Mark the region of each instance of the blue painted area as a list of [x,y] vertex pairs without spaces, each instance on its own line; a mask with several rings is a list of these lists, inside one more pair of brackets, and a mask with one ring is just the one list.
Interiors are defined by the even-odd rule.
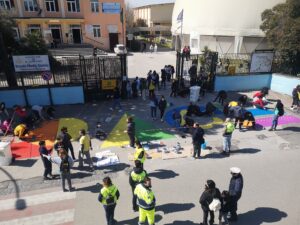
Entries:
[[[176,124],[174,120],[173,119],[173,112],[175,111],[180,113],[183,110],[187,110],[188,106],[182,106],[178,107],[168,111],[165,115],[164,118],[165,120],[170,126],[175,127],[176,127]],[[223,114],[224,113],[217,109],[216,109],[214,113],[217,115]],[[205,110],[205,106],[200,106],[200,111],[204,112]]]
[[84,95],[82,86],[75,86],[73,87],[59,87],[51,88],[51,90],[53,102],[54,105],[73,104],[83,104],[84,102]]
[[300,79],[295,77],[286,76],[278,74],[273,74],[272,79],[271,85],[270,87],[273,91],[291,96],[292,96],[292,92],[294,88],[298,85],[300,85]]
[[266,110],[254,108],[247,108],[247,112],[248,111],[252,113],[254,117],[259,116],[269,115],[273,115],[274,113],[274,112],[270,110]]
[[262,75],[240,75],[216,76],[215,89],[215,91],[225,90],[226,91],[241,91],[254,90],[258,90],[264,87],[270,87],[271,82],[272,78],[272,74],[264,74]]
[[23,94],[23,90],[1,90],[0,93],[0,102],[4,102],[6,105],[6,107],[10,108],[14,106],[15,105],[26,105],[25,99]]
[[29,105],[50,105],[50,101],[48,89],[46,88],[38,88],[36,89],[28,89],[26,90],[28,102]]

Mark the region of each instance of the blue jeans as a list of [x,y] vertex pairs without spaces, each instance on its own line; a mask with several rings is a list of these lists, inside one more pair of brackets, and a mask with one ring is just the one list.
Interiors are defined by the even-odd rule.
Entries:
[[279,115],[277,114],[275,114],[273,118],[272,125],[271,129],[276,129],[276,128],[278,124]]
[[157,108],[155,107],[151,107],[151,116],[152,118],[156,118],[156,114]]
[[227,152],[228,154],[230,151],[231,145],[231,141],[232,135],[225,135],[227,136],[223,136],[223,151]]

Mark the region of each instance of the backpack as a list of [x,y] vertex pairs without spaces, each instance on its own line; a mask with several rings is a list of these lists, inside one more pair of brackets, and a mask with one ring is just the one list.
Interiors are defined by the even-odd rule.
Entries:
[[64,158],[66,159],[63,159],[60,165],[60,172],[65,173],[71,172],[70,171],[70,165],[68,159],[68,157]]
[[111,205],[115,203],[115,198],[110,194],[109,194],[106,199],[106,201],[107,205]]
[[219,199],[215,198],[213,200],[209,205],[209,207],[210,211],[214,211],[215,212],[220,210],[221,208],[221,203]]

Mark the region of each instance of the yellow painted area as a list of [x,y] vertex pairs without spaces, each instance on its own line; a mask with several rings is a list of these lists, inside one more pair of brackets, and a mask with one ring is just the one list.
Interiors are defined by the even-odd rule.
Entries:
[[108,136],[106,140],[103,143],[101,147],[102,148],[117,147],[121,147],[129,144],[129,138],[126,132],[125,134],[124,131],[126,130],[127,124],[127,116],[125,113]]
[[220,125],[224,123],[225,122],[221,119],[216,117],[213,117],[213,119],[212,123],[204,124],[205,125],[200,124],[200,126],[204,129],[209,129],[213,128],[214,125]]
[[68,132],[71,136],[73,140],[75,140],[79,139],[79,130],[82,129],[88,130],[88,126],[86,122],[82,120],[74,118],[62,118],[59,120],[58,131],[57,129],[57,134],[59,134],[62,127],[66,127],[68,128]]
[[185,122],[184,116],[186,115],[187,111],[188,110],[182,110],[180,111],[181,119],[181,124],[179,125],[184,126]]

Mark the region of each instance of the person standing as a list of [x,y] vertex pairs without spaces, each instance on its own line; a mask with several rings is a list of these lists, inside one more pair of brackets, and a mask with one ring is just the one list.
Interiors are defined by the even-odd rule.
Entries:
[[125,131],[124,132],[128,134],[130,142],[129,147],[130,147],[134,148],[135,146],[134,147],[135,139],[135,124],[132,117],[128,117],[127,120],[127,130]]
[[230,169],[231,175],[232,175],[229,186],[229,193],[231,200],[232,208],[231,206],[230,212],[230,216],[228,220],[231,221],[237,221],[237,211],[238,201],[241,197],[242,196],[243,184],[243,177],[241,173],[241,169],[237,167],[233,167],[231,168]]
[[[39,150],[40,154],[44,167],[44,172],[43,176],[44,180],[49,180],[53,178],[52,173],[52,165],[51,161],[47,158],[46,158],[42,155],[50,155],[51,151],[48,150],[45,145],[45,141],[40,141],[39,144]],[[50,177],[47,176],[49,175]]]
[[297,109],[299,107],[300,95],[300,85],[298,85],[293,89],[292,93],[292,97],[293,101],[292,100],[291,110]]
[[102,203],[104,208],[106,217],[107,225],[112,225],[116,224],[117,221],[114,218],[114,213],[117,202],[118,198],[119,200],[120,194],[118,188],[113,184],[110,178],[111,177],[105,177],[103,180],[103,185],[102,189],[101,189],[98,197],[98,201]]
[[136,150],[134,154],[134,160],[136,161],[140,161],[141,165],[142,170],[144,168],[143,166],[146,158],[146,154],[144,149],[140,142],[140,141],[137,140],[135,143],[136,145]]
[[138,97],[137,81],[138,80],[133,80],[132,85],[131,83],[132,91],[132,97],[134,98]]
[[117,106],[119,109],[119,111],[122,111],[122,107],[120,102],[121,100],[120,91],[118,87],[115,87],[113,94],[113,107],[109,109],[114,110],[116,109]]
[[149,47],[150,53],[153,53],[154,48],[152,44],[151,43]]
[[154,46],[154,52],[157,53],[158,47],[156,43]]
[[216,188],[215,182],[212,180],[207,180],[206,184],[205,185],[205,189],[200,198],[199,202],[203,211],[203,222],[199,224],[202,225],[208,225],[207,220],[208,222],[208,215],[210,215],[210,217],[209,224],[212,225],[214,224],[214,210],[213,212],[210,208],[210,204],[214,201],[212,200],[217,199],[220,201],[221,204],[221,196],[220,192],[218,188]]
[[93,150],[91,140],[88,134],[87,135],[85,129],[81,129],[80,132],[80,136],[81,136],[79,140],[80,146],[81,146],[78,157],[79,161],[79,167],[83,167],[84,160],[83,157],[85,156],[87,160],[91,171],[94,171],[93,164],[90,154],[90,150]]
[[131,84],[129,80],[128,80],[126,84],[127,96],[127,98],[131,98],[132,97],[132,93]]
[[133,195],[132,203],[133,205],[133,210],[135,210],[135,202],[133,201],[137,200],[134,198],[134,191],[137,185],[141,183],[143,183],[144,180],[147,175],[147,172],[142,168],[143,164],[138,160],[134,160],[135,166],[130,174],[129,179],[129,183],[131,187]]
[[153,94],[150,98],[150,104],[149,102],[151,112],[151,116],[153,120],[156,120],[156,116],[158,103],[156,96]]
[[201,154],[201,145],[204,144],[205,140],[204,139],[204,130],[200,127],[198,123],[194,123],[194,127],[193,125],[194,130],[192,135],[193,151],[194,149],[193,156],[195,158],[200,158]]
[[281,101],[282,100],[277,100],[276,106],[275,107],[273,119],[271,129],[270,127],[269,131],[276,131],[277,125],[278,125],[278,121],[279,117],[284,115],[284,106]]
[[171,92],[170,97],[176,97],[177,95],[178,87],[178,83],[176,79],[175,78],[172,82],[171,87]]
[[155,196],[152,190],[151,189],[151,180],[149,177],[145,177],[144,181],[142,184],[138,184],[135,189],[134,192],[134,201],[133,199],[134,207],[134,211],[137,211],[139,207],[139,223],[140,225],[145,224],[147,218],[147,220],[149,225],[154,225],[155,223],[155,211],[156,201]]
[[223,154],[230,155],[231,141],[233,131],[235,130],[235,126],[232,122],[230,118],[227,118],[225,122],[225,127],[223,135]]
[[167,78],[165,68],[164,68],[162,69],[161,70],[161,88],[162,86],[165,90],[166,88],[166,80]]
[[167,105],[167,102],[164,96],[161,96],[161,98],[158,104],[158,107],[160,111],[160,117],[162,123],[164,121],[163,118]]
[[[5,114],[6,117],[9,117],[9,114],[6,108],[6,106],[4,102],[1,102],[0,105],[0,115]],[[4,118],[3,116],[2,121]]]
[[151,79],[149,87],[149,96],[150,98],[155,95],[154,90],[155,92],[155,81]]
[[76,160],[74,153],[74,151],[73,146],[71,141],[72,137],[71,136],[68,132],[68,131],[67,127],[63,127],[61,128],[61,132],[60,136],[62,137],[62,143],[64,147],[64,148],[67,152],[67,154],[70,149],[71,155],[73,160]]

